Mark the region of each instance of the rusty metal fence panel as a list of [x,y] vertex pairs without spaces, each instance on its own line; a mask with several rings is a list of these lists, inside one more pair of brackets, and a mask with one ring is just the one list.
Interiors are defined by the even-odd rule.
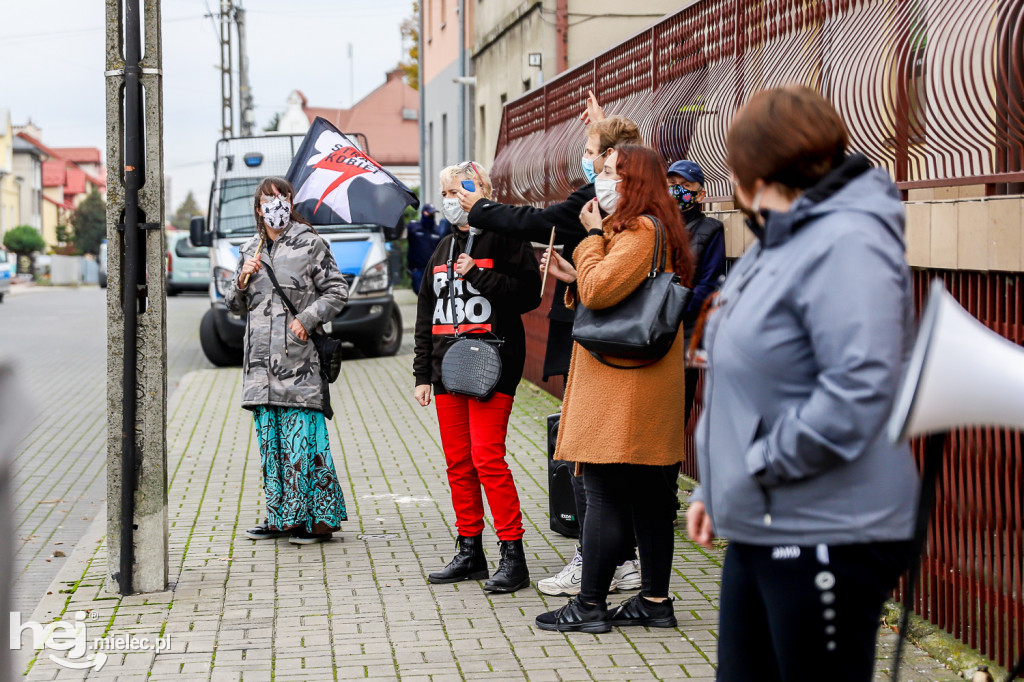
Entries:
[[[986,183],[992,193],[1024,193],[1024,0],[698,0],[648,29],[505,106],[492,176],[497,195],[506,202],[539,204],[562,199],[584,182],[579,164],[585,139],[577,115],[584,107],[587,89],[594,91],[609,114],[623,114],[636,121],[647,141],[668,161],[689,157],[703,165],[713,199],[732,195],[723,155],[729,121],[750,94],[767,87],[797,82],[815,88],[834,103],[849,126],[853,148],[889,170],[903,189]],[[1020,431],[975,428],[955,431],[947,448],[937,509],[933,519],[916,608],[922,616],[1006,667],[1024,652],[1024,455]],[[941,277],[955,297],[984,324],[1017,343],[1024,344],[1024,275],[929,270],[915,270],[915,293],[919,309],[931,278]],[[539,310],[527,315],[527,378],[538,382],[546,337],[545,314]],[[687,453],[693,453],[692,430],[700,413],[699,392],[688,426]],[[697,477],[695,457],[688,456],[683,472]],[[922,458],[921,443],[914,443],[915,457]],[[558,396],[562,386],[546,386]]]
[[588,89],[593,89],[608,113],[631,117],[667,162],[687,157],[702,164],[712,198],[730,197],[729,172],[724,162],[726,133],[733,115],[750,94],[765,88],[798,82],[818,90],[834,103],[849,126],[853,148],[888,169],[904,189],[965,184],[990,184],[996,193],[1024,191],[1024,0],[699,0],[615,47],[505,106],[493,173],[496,192],[503,201],[539,203],[562,199],[584,182],[579,164],[585,142],[578,119]]
[[[1010,666],[1024,651],[1024,575],[1024,451],[1021,432],[1007,429],[967,428],[951,432],[944,457],[936,508],[929,531],[928,549],[921,566],[921,589],[914,599],[917,613],[1004,666]],[[941,270],[915,270],[915,302],[920,315],[931,280],[938,277],[965,308],[988,327],[1018,344],[1024,344],[1024,276]],[[919,466],[923,463],[924,443],[918,439],[912,444]]]

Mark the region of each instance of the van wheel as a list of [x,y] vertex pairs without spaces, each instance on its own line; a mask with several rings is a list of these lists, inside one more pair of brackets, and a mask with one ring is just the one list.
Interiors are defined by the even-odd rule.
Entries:
[[107,276],[105,275],[99,275],[98,279],[98,283],[100,288],[106,288],[107,286]]
[[166,295],[170,297],[177,296],[180,292],[180,290],[170,285],[167,285],[166,290]]
[[398,304],[393,304],[390,317],[380,337],[372,341],[358,343],[357,346],[362,353],[368,357],[391,356],[396,355],[401,346],[402,338],[402,319]]
[[200,341],[203,352],[209,361],[217,367],[237,366],[242,364],[242,352],[226,345],[220,338],[216,328],[215,315],[212,307],[203,316],[200,326]]

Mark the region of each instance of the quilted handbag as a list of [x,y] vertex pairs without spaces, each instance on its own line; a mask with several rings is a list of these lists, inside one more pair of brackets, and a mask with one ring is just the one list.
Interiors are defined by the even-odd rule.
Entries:
[[[573,328],[573,338],[596,359],[606,365],[619,369],[636,369],[654,364],[668,353],[677,335],[685,309],[692,293],[690,289],[681,285],[679,275],[665,271],[668,247],[665,229],[655,217],[649,216],[655,225],[655,248],[649,275],[632,293],[619,303],[609,308],[592,310],[578,303]],[[646,360],[650,362],[635,366],[614,364],[605,359],[603,355],[624,358]]]
[[[497,347],[504,343],[500,338],[486,339],[477,334],[471,338],[460,333],[456,310],[454,290],[454,269],[453,265],[455,241],[453,237],[447,263],[449,287],[449,303],[451,308],[455,333],[454,341],[447,351],[442,361],[441,374],[442,384],[449,393],[465,395],[485,401],[492,396],[501,374],[502,366],[501,360]],[[466,252],[472,249],[473,234],[471,233]]]

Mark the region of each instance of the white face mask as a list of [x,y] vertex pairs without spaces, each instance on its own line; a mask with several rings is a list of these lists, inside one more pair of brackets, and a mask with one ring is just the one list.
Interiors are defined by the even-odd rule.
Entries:
[[620,196],[615,187],[621,180],[598,177],[594,183],[596,196],[601,209],[610,215],[615,212]]
[[282,196],[275,196],[272,200],[261,204],[264,222],[267,227],[276,230],[280,230],[287,226],[290,221],[291,211],[292,207],[290,202]]
[[455,226],[465,226],[468,222],[468,214],[461,206],[458,198],[444,198],[442,201],[442,211],[446,219]]

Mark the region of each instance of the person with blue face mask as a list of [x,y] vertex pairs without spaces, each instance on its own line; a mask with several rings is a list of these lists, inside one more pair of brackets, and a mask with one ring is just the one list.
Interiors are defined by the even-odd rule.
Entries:
[[[426,576],[432,584],[447,584],[469,580],[486,580],[481,587],[489,592],[508,593],[528,587],[530,580],[523,540],[524,528],[518,492],[505,456],[508,422],[526,359],[526,340],[522,315],[540,305],[540,272],[531,244],[498,234],[481,232],[471,225],[454,192],[467,185],[481,190],[486,197],[492,191],[489,177],[482,165],[469,161],[441,170],[442,210],[451,226],[424,267],[425,276],[418,295],[413,370],[415,378],[414,398],[424,408],[434,401],[455,517],[458,552],[445,567]],[[501,340],[497,348],[501,362],[492,396],[482,400],[448,390],[442,378],[442,367],[456,337]],[[484,496],[491,511],[500,548],[500,563],[490,579],[482,538],[484,527]]]

